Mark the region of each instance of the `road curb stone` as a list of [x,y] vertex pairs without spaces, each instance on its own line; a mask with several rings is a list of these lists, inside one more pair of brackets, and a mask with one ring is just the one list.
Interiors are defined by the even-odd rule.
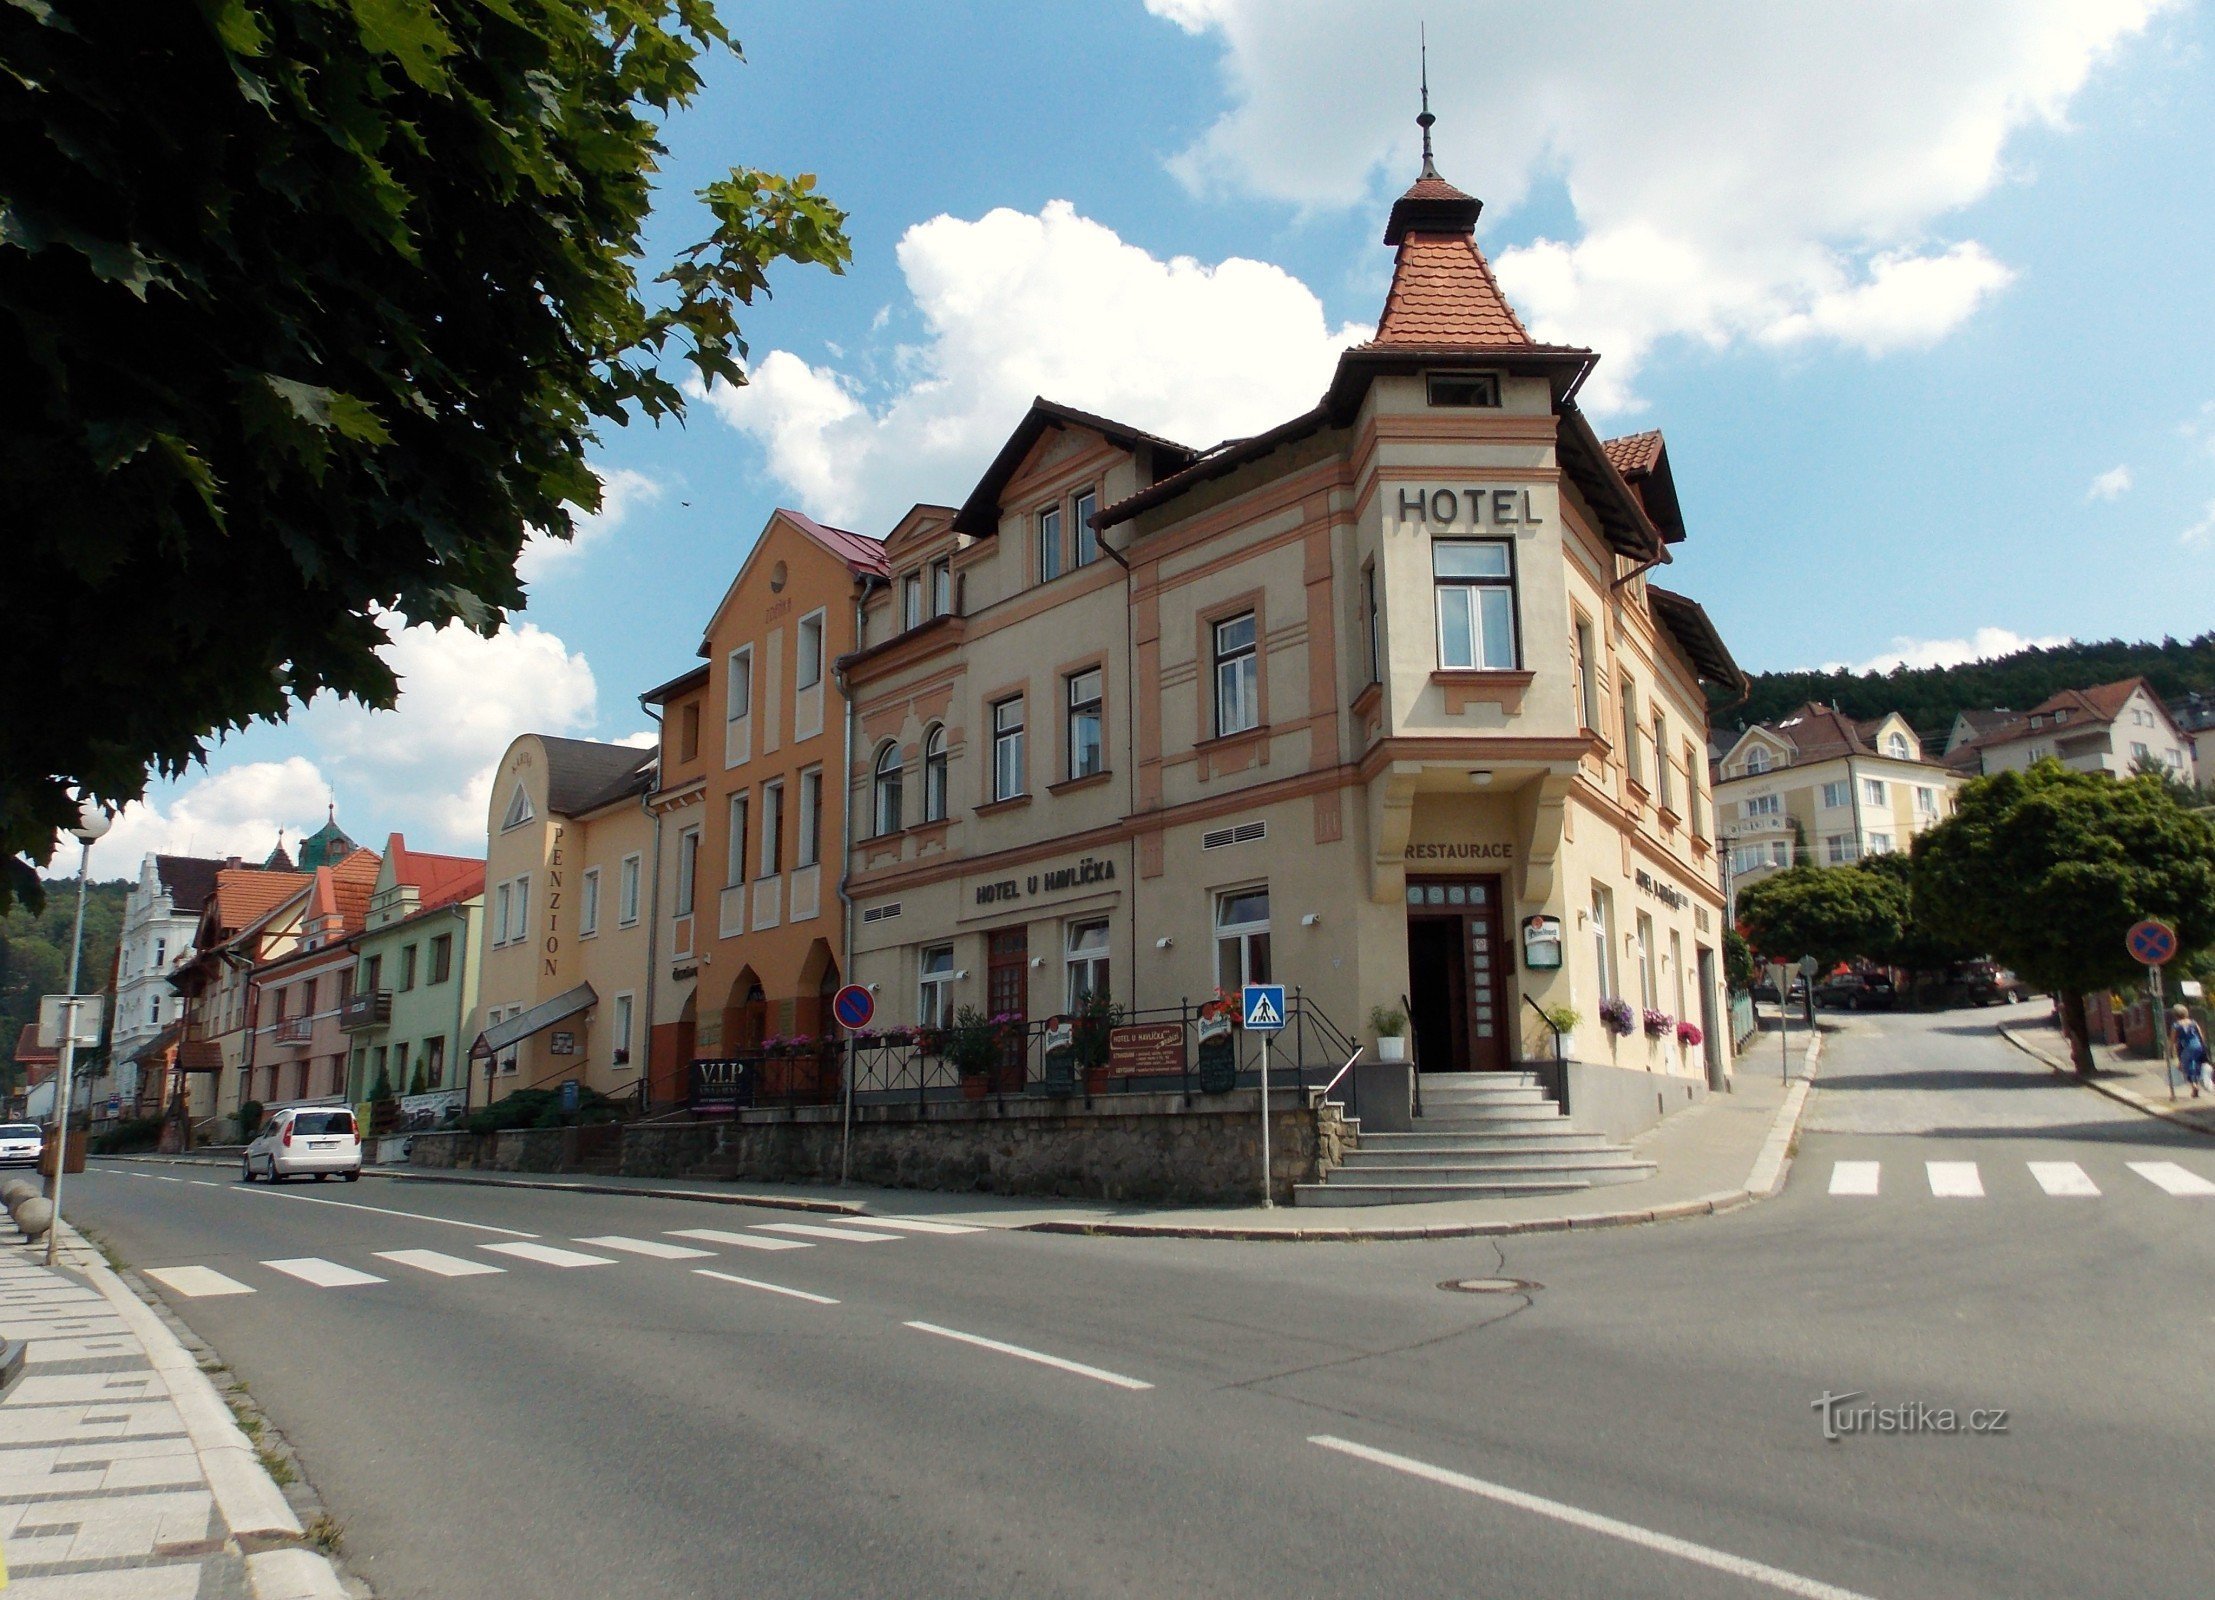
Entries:
[[2025,1054],[2046,1065],[2057,1074],[2091,1089],[2114,1101],[2203,1136],[2215,1136],[2215,1130],[2194,1119],[2186,1105],[2168,1106],[2152,1100],[2122,1084],[2082,1077],[2071,1063],[2059,1060],[2005,1024],[1995,1024],[1999,1036]]

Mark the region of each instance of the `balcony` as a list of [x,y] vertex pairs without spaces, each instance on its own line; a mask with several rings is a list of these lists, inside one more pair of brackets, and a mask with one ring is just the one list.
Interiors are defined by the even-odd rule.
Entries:
[[279,1046],[304,1046],[310,1042],[314,1025],[312,1016],[299,1016],[279,1020],[274,1026],[273,1035],[275,1044]]
[[348,1033],[388,1025],[391,1015],[392,991],[381,988],[349,995],[343,1002],[339,1015],[341,1029]]

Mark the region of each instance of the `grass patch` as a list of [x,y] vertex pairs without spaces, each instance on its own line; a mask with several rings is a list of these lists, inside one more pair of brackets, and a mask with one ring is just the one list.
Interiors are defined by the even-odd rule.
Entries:
[[344,1535],[343,1526],[326,1511],[317,1515],[306,1525],[305,1536],[308,1543],[326,1555],[335,1556],[341,1552]]
[[[257,1451],[257,1457],[273,1481],[281,1488],[297,1481],[297,1476],[288,1460],[268,1446],[262,1446]],[[258,1423],[253,1432],[259,1433]]]

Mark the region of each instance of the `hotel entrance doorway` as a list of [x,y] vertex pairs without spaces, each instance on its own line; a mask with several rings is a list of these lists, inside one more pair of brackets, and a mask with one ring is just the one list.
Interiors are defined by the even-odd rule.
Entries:
[[1504,964],[1506,960],[1502,881],[1499,877],[1411,879],[1406,890],[1411,1013],[1419,1069],[1426,1071],[1506,1070],[1512,1059]]

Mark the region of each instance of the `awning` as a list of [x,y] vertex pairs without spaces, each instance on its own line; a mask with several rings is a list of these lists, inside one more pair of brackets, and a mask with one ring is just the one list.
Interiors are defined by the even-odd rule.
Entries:
[[495,1056],[512,1045],[597,1004],[597,995],[588,982],[483,1030],[468,1052],[472,1059],[481,1060]]

